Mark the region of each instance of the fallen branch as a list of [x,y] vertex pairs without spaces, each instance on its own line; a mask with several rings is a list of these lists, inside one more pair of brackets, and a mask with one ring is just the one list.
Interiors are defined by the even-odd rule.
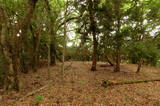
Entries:
[[160,81],[160,79],[152,79],[150,80],[140,80],[128,81],[116,82],[108,80],[104,81],[103,81],[101,85],[104,87],[112,86],[117,85],[131,84],[144,83],[152,82],[159,81]]
[[48,87],[48,85],[42,87],[41,88],[31,92],[26,95],[18,100],[18,101],[22,101],[23,100],[27,97],[32,96],[36,93]]
[[21,98],[20,98],[14,102],[21,101],[22,101],[26,98],[30,96],[32,96],[38,92],[41,92],[39,91],[43,90],[48,87],[52,85],[50,84],[53,82],[49,82],[51,83],[47,84],[44,86],[29,93]]

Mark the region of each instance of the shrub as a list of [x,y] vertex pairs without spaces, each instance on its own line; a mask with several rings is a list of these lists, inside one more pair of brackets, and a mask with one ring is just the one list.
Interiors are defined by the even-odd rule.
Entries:
[[142,42],[138,42],[136,43],[135,43],[128,48],[128,57],[131,63],[135,64],[138,63],[139,60],[142,59],[144,60],[146,64],[149,64],[155,66],[157,65],[159,56],[159,50],[152,44],[147,43],[149,44],[147,44]]

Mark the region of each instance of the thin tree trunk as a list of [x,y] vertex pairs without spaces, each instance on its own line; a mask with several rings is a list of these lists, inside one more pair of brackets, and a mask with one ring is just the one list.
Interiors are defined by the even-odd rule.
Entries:
[[120,52],[118,48],[116,51],[116,62],[114,70],[114,72],[119,72],[120,70],[120,60],[121,62],[120,57]]
[[[14,74],[13,72],[14,80],[13,89],[16,89],[14,90],[19,91],[19,85],[18,72],[18,58],[16,53],[13,57],[12,61],[13,63],[12,62],[13,66]],[[14,53],[13,52],[13,54],[14,54]]]
[[62,78],[61,79],[63,84],[64,80],[64,76],[65,66],[65,57],[66,53],[65,55],[66,51],[66,46],[67,40],[66,42],[67,38],[66,40],[67,36],[67,22],[66,24],[67,15],[68,1],[69,0],[67,0],[65,8],[65,12],[64,17],[65,17],[64,22],[64,37],[63,48],[62,61],[62,71],[61,69]]
[[51,51],[50,46],[51,40],[50,42],[51,39],[49,34],[48,39],[48,62],[47,66],[48,76],[49,81],[50,79],[50,69],[51,57],[50,59],[51,55],[51,53],[50,49]]
[[95,34],[93,34],[93,51],[92,64],[91,71],[96,71],[97,59],[97,46]]
[[114,62],[113,64],[110,59],[109,60],[108,56],[106,56],[107,62],[112,66],[114,66]]
[[143,64],[143,59],[139,59],[141,60],[139,61],[136,73],[139,73]]
[[55,40],[53,41],[52,39],[51,42],[52,40],[51,45],[51,49],[50,47],[51,51],[51,65],[56,65],[56,51],[55,44]]
[[55,44],[54,46],[55,42],[54,44],[55,40],[54,42],[50,42],[52,41],[51,38],[52,38],[51,35],[53,36],[56,36],[51,34],[55,34],[53,33],[54,31],[53,30],[53,26],[52,26],[54,22],[53,21],[52,17],[51,10],[49,3],[49,1],[48,0],[44,0],[46,5],[46,9],[50,18],[50,26],[49,33],[48,42],[49,40],[48,45],[48,70],[47,68],[48,72],[48,77],[50,80],[50,65],[52,64],[53,65],[54,64],[55,66],[56,62],[56,55]]
[[122,40],[120,32],[121,24],[121,15],[120,11],[122,11],[120,9],[121,1],[117,2],[119,1],[117,0],[115,1],[114,2],[114,7],[115,5],[114,9],[115,7],[116,21],[117,21],[116,28],[116,37],[115,35],[116,39],[115,37],[116,43],[116,49],[115,47],[116,51],[115,54],[116,58],[115,62],[116,60],[116,62],[114,70],[114,72],[119,72],[120,70],[121,55],[120,50],[121,52],[121,45],[122,41],[121,38]]
[[[116,39],[116,53],[115,51],[116,55],[115,60],[116,58],[115,62],[116,61],[115,65],[114,72],[119,72],[120,70],[121,54],[120,55],[121,43],[120,30],[120,25],[121,27],[120,23],[120,19],[118,16],[117,20],[118,22],[117,26]],[[119,13],[118,12],[118,14],[119,14]]]
[[33,71],[36,72],[38,68],[38,61],[39,61],[38,57],[39,59],[38,55],[40,54],[38,54],[40,39],[40,30],[34,30],[30,24],[30,28],[32,35],[33,39],[32,37],[33,41],[33,45],[32,56],[31,55],[32,58],[31,63]]
[[52,18],[51,7],[50,9],[49,1],[48,0],[44,0],[46,4],[46,8],[49,16],[50,18],[50,35],[51,33],[52,37],[50,37],[50,59],[51,57],[50,62],[51,65],[55,65],[56,63],[56,53],[55,40],[55,34],[54,30],[53,26],[54,28],[54,23],[55,23]]
[[92,32],[93,40],[93,51],[92,60],[92,64],[91,71],[96,71],[97,59],[97,47],[98,45],[96,35],[96,23],[94,19],[93,6],[93,1],[91,0],[89,0],[89,5],[90,9],[89,7],[90,20],[91,24],[90,27]]
[[13,89],[16,89],[14,90],[19,91],[19,81],[18,77],[19,63],[19,46],[17,46],[18,44],[18,38],[15,34],[15,30],[16,31],[14,27],[16,26],[11,26],[13,27],[12,31],[13,29],[13,33],[11,30],[11,35],[14,35],[12,39],[14,41],[10,44],[12,44],[11,49],[12,62],[13,66],[13,72],[14,70],[13,74],[14,80],[13,85]]

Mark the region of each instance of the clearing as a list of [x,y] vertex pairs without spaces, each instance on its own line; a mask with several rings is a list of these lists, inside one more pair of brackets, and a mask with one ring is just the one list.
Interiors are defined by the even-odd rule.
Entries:
[[47,69],[48,68],[44,67],[38,70],[38,72],[34,73],[31,72],[28,74],[19,75],[21,83],[20,82],[21,90],[19,93],[11,91],[7,93],[0,89],[0,106],[37,106],[35,105],[44,106],[143,106],[141,105],[148,106],[160,106],[160,82],[154,82],[134,84],[126,85],[122,85],[110,86],[106,88],[102,87],[101,84],[103,80],[122,81],[135,80],[156,79],[160,78],[160,68],[151,67],[147,66],[143,66],[142,71],[138,74],[135,73],[136,65],[130,64],[123,64],[121,67],[121,72],[113,73],[113,67],[109,66],[105,67],[101,67],[101,65],[106,63],[99,62],[96,73],[90,71],[91,62],[79,62],[74,61],[72,62],[66,62],[66,68],[69,64],[69,67],[65,71],[64,82],[62,85],[61,80],[61,64],[59,63],[55,66],[51,68],[51,79],[53,79],[53,83],[33,95],[25,97],[28,93],[36,90],[46,85],[48,81],[47,78]]

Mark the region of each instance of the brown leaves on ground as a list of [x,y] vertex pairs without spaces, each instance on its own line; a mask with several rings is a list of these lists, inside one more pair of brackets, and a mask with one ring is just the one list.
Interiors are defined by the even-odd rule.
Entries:
[[[100,67],[100,65],[105,63],[98,63],[97,72],[90,72],[90,68],[91,62],[74,62],[69,69],[65,70],[64,83],[61,83],[61,67],[59,62],[55,67],[51,67],[51,76],[54,81],[53,85],[46,88],[37,93],[32,96],[26,97],[23,101],[19,101],[19,99],[26,95],[26,94],[39,88],[47,84],[48,80],[47,79],[47,68],[42,68],[36,73],[32,73],[20,75],[21,85],[21,90],[19,93],[15,92],[11,92],[7,93],[1,92],[0,99],[0,106],[37,106],[35,105],[44,106],[143,106],[141,105],[148,106],[160,106],[160,82],[153,82],[136,84],[126,85],[121,85],[113,86],[105,88],[101,86],[102,80],[111,80],[116,82],[118,81],[135,80],[156,79],[160,78],[160,68],[149,67],[147,66],[143,67],[142,71],[138,74],[135,73],[136,69],[136,65],[121,65],[121,72],[113,73],[113,67],[107,66],[109,67]],[[66,67],[71,63],[67,62]]]

